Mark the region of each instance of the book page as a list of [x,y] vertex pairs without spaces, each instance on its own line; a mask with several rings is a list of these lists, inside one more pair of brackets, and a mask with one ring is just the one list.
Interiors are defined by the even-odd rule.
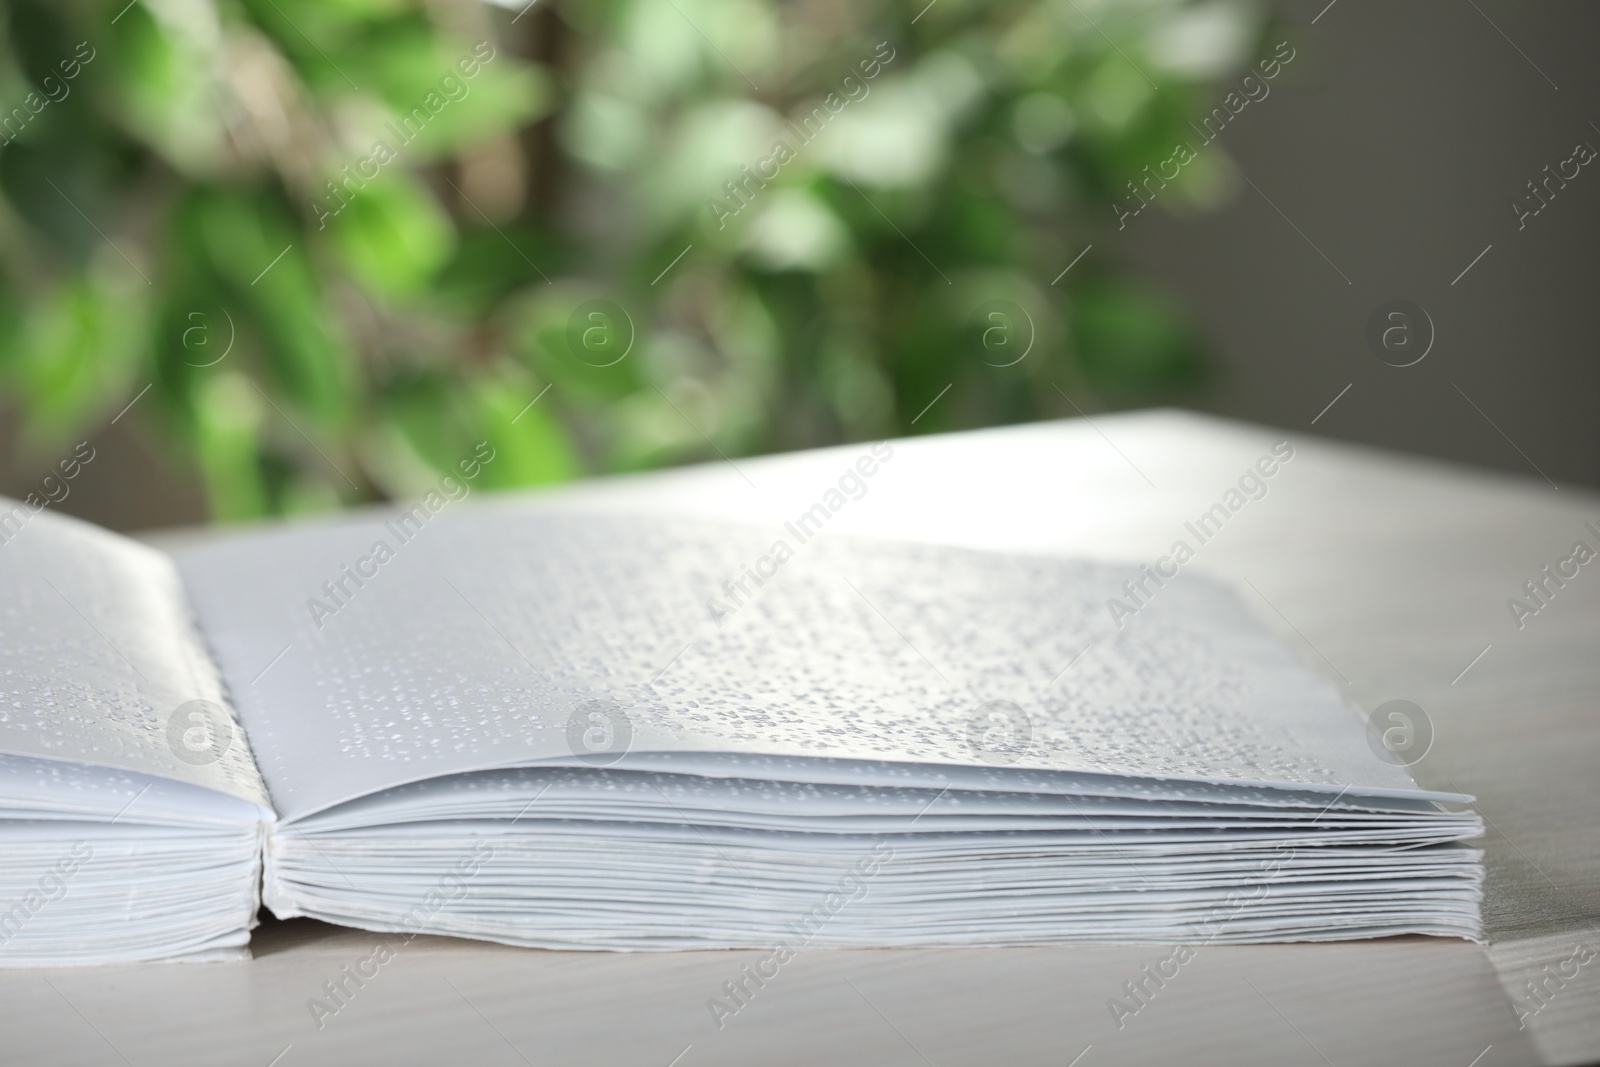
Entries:
[[[1131,597],[1125,584],[1141,577],[1123,566],[976,551],[672,519],[565,514],[512,498],[453,512],[448,507],[264,532],[179,555],[179,566],[279,811],[288,820],[404,782],[464,771],[557,759],[605,765],[630,753],[723,753],[1078,772],[1416,795],[1410,775],[1369,750],[1358,714],[1222,587],[1188,574]],[[1111,599],[1138,605],[1131,613],[1109,609]]]
[[220,677],[199,637],[172,560],[162,553],[86,523],[0,498],[0,753],[100,765],[198,785],[266,806],[268,797],[244,737],[223,693]]

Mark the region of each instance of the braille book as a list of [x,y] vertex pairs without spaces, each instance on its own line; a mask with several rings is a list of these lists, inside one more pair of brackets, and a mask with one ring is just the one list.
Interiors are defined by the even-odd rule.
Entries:
[[1461,843],[1482,832],[1465,796],[1424,791],[1339,692],[1269,631],[1228,588],[1188,571],[1159,583],[1126,566],[648,516],[600,516],[511,495],[443,508],[428,503],[229,535],[173,555],[26,504],[0,548],[0,962],[13,966],[243,955],[261,909],[377,931],[443,934],[553,949],[950,945],[1034,945],[1078,941],[1180,944],[1369,938],[1403,933],[1480,938],[1481,853]]

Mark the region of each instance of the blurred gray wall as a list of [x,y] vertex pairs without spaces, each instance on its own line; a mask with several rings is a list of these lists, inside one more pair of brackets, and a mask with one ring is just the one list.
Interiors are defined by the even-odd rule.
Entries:
[[[1533,203],[1525,185],[1569,158],[1580,140],[1600,151],[1600,4],[1453,0],[1397,3],[1357,0],[1297,0],[1274,5],[1299,53],[1263,101],[1247,106],[1218,137],[1246,178],[1225,210],[1194,220],[1146,210],[1106,243],[1170,289],[1200,321],[1215,350],[1216,379],[1186,405],[1229,416],[1518,472],[1564,484],[1600,485],[1600,346],[1595,339],[1600,302],[1600,158],[1580,169],[1520,231],[1512,199]],[[1435,344],[1422,362],[1403,368],[1380,363],[1363,336],[1372,310],[1390,299],[1407,299],[1423,307],[1435,325]],[[1349,384],[1350,388],[1312,427],[1310,422]]]

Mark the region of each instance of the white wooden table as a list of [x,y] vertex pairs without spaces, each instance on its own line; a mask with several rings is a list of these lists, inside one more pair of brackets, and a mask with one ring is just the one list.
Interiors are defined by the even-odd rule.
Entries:
[[[831,520],[829,529],[997,548],[1154,560],[1276,440],[1291,440],[1296,456],[1198,552],[1193,565],[1240,582],[1274,624],[1364,709],[1403,696],[1429,713],[1437,738],[1414,772],[1423,785],[1475,793],[1488,824],[1490,947],[1418,938],[1329,945],[1208,946],[1119,1031],[1106,1002],[1164,950],[1120,945],[1010,950],[805,951],[720,1031],[705,1004],[755,953],[588,954],[526,951],[445,939],[416,940],[319,1030],[306,1003],[346,965],[369,955],[375,935],[300,921],[263,926],[252,963],[0,972],[0,1064],[411,1064],[637,1064],[653,1067],[759,1063],[1006,1064],[1436,1064],[1451,1067],[1583,1062],[1600,1057],[1600,957],[1569,977],[1550,978],[1579,945],[1600,949],[1600,562],[1585,568],[1518,629],[1506,601],[1581,540],[1600,548],[1600,495],[1322,441],[1306,435],[1157,411],[896,442],[894,456]],[[596,482],[545,494],[552,506],[715,515],[779,524],[813,505],[864,448],[849,447]],[[1543,972],[1545,1005],[1520,1028],[1509,997]]]

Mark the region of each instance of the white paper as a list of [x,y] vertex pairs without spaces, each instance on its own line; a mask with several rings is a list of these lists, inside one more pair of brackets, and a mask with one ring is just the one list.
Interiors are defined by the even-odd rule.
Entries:
[[[89,763],[155,775],[197,785],[265,805],[266,793],[238,723],[217,721],[223,729],[212,735],[203,711],[186,717],[196,700],[230,715],[217,670],[198,636],[172,561],[166,555],[85,523],[44,511],[0,544],[0,753]],[[0,498],[0,511],[11,504]]]
[[375,519],[295,528],[240,538],[183,555],[178,564],[281,816],[291,819],[404,782],[463,771],[579,756],[568,723],[585,708],[622,709],[631,730],[630,753],[705,753],[866,760],[984,769],[985,706],[1010,700],[1026,715],[1026,739],[1008,768],[1417,795],[1409,774],[1372,754],[1356,713],[1223,588],[1189,576],[1165,584],[1120,628],[1107,605],[1136,574],[1124,567],[868,540],[813,538],[717,524],[545,513],[526,503],[501,502],[433,517],[417,529]]

